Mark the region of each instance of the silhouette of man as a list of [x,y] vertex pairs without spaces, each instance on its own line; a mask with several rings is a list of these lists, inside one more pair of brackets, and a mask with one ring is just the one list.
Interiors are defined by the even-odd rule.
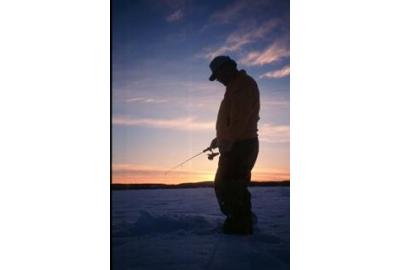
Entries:
[[257,159],[259,148],[257,123],[259,119],[259,113],[260,107],[258,86],[254,79],[243,70],[238,71],[236,62],[227,56],[217,56],[211,62],[209,66],[212,72],[209,80],[212,81],[216,80],[221,83],[226,87],[224,97],[220,105],[216,123],[216,137],[211,142],[210,147],[213,149],[218,147],[220,154],[217,171],[214,180],[216,196],[221,210],[226,216],[223,231],[228,234],[253,234],[253,225],[251,207],[251,195],[247,188],[251,180],[251,171]]

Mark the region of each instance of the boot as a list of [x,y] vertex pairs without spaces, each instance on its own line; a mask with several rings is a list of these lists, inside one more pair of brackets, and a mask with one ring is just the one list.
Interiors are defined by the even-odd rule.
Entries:
[[224,233],[227,234],[249,235],[253,234],[253,228],[251,218],[237,218],[227,217],[227,218],[224,223],[223,230]]

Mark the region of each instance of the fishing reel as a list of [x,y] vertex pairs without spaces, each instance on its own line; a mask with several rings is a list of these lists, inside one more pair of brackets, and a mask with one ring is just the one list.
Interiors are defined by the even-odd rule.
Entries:
[[212,152],[207,154],[208,158],[209,161],[210,159],[210,161],[214,159],[214,157],[218,156],[220,154],[217,152],[213,152],[212,148],[210,147],[209,147],[206,149],[202,151],[205,152],[209,151]]

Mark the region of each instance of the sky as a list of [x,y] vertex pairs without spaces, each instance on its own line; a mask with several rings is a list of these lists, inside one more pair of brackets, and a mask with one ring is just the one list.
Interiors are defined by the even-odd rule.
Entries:
[[239,69],[243,69],[256,80],[259,88],[261,105],[259,126],[260,153],[252,173],[252,181],[265,181],[286,180],[290,179],[290,130],[290,93],[289,0],[192,1],[188,0],[112,0],[112,183],[164,183],[171,184],[214,180],[218,159],[209,162],[205,154],[166,174],[169,169],[207,148],[215,135],[215,123],[219,106],[226,89],[221,83],[208,81],[210,74],[209,63],[216,55],[228,55],[237,61]]

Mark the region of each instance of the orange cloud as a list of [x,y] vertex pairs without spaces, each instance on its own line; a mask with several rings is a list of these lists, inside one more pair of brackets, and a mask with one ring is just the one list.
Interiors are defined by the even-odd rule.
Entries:
[[252,173],[252,181],[275,181],[290,180],[290,173],[286,171],[260,171],[254,170]]
[[156,183],[175,184],[189,182],[209,181],[214,179],[214,172],[194,170],[192,171],[183,170],[179,168],[172,171],[165,170],[158,168],[149,166],[145,166],[136,164],[112,164],[112,183]]
[[[195,170],[191,171],[179,169],[170,172],[166,174],[167,171],[153,167],[134,164],[112,164],[112,183],[119,183],[123,184],[132,183],[154,183],[175,184],[191,182],[213,181],[215,173],[215,171],[203,171]],[[260,170],[254,169],[252,173],[252,181],[274,181],[289,180],[290,176],[289,172],[284,171],[264,170]]]

